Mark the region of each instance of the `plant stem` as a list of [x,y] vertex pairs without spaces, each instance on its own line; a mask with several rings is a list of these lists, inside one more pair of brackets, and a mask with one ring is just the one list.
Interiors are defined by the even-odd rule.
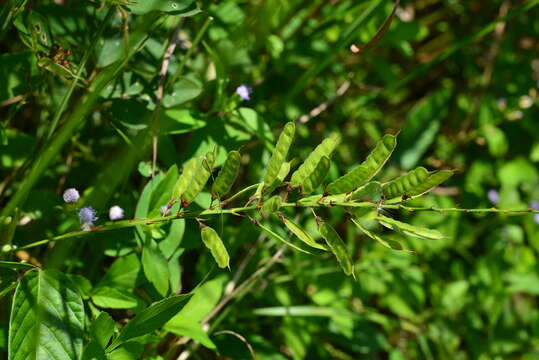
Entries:
[[[91,231],[77,231],[64,234],[34,242],[20,247],[17,249],[26,249],[66,239],[85,236],[99,232],[105,232],[123,228],[127,228],[142,225],[151,225],[169,222],[178,219],[200,219],[205,216],[222,215],[226,214],[239,215],[255,210],[259,210],[257,205],[247,206],[228,209],[211,209],[195,212],[184,211],[174,215],[161,217],[126,220],[94,227]],[[345,202],[325,201],[299,202],[282,203],[281,208],[297,208],[334,207],[332,206],[363,208],[382,209],[399,209],[411,212],[417,211],[452,212],[477,213],[500,213],[505,215],[518,214],[539,214],[539,210],[528,209],[512,210],[507,210],[494,208],[472,209],[450,208],[422,207],[409,207],[402,204],[383,204],[372,202]]]

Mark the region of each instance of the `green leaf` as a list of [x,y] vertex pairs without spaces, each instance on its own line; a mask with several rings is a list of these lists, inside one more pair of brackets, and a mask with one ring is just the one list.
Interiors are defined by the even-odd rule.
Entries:
[[82,356],[84,323],[85,316],[82,299],[69,280],[64,274],[54,270],[28,272],[19,283],[14,296],[11,313],[9,331],[9,359],[14,360],[40,359],[55,360],[78,359]]
[[160,113],[160,117],[159,134],[170,134],[174,135],[192,132],[198,129],[205,127],[207,124],[206,119],[204,119],[202,115],[193,110],[187,109],[164,109]]
[[383,185],[383,193],[386,198],[391,199],[401,196],[416,197],[421,195],[429,191],[443,182],[453,175],[453,172],[449,170],[444,170],[429,172],[424,167],[419,167],[408,173],[395,179],[390,182]]
[[192,295],[193,294],[186,294],[169,297],[153,304],[139,313],[131,320],[127,324],[122,330],[118,336],[109,347],[109,351],[114,349],[131,339],[144,335],[149,334],[160,328],[183,308]]
[[439,231],[420,227],[401,222],[391,218],[383,216],[377,216],[375,219],[381,223],[384,226],[395,231],[401,232],[407,235],[414,237],[425,239],[439,240],[445,238]]
[[175,83],[171,93],[165,95],[163,99],[163,105],[168,108],[177,106],[194,99],[199,96],[202,91],[202,84],[199,82],[192,79],[186,77],[182,77]]
[[327,188],[328,193],[333,194],[338,194],[350,192],[364,184],[375,176],[383,167],[391,155],[396,145],[396,137],[392,135],[386,134],[377,144],[364,162],[343,176],[337,179],[328,185]]
[[19,262],[5,261],[0,261],[0,267],[4,268],[17,269],[22,269],[26,270],[36,268],[36,266],[28,263]]
[[381,238],[381,237],[370,231],[364,226],[361,224],[360,220],[356,219],[351,219],[352,222],[366,235],[379,243],[383,246],[390,249],[395,250],[403,250],[402,246],[397,242],[393,241],[387,241]]
[[132,2],[136,4],[127,6],[133,13],[138,15],[142,15],[154,10],[165,12],[172,15],[191,16],[199,12],[198,8],[193,8],[193,0],[138,0]]
[[167,295],[169,288],[169,278],[168,263],[166,259],[155,242],[150,236],[148,238],[143,248],[142,255],[142,267],[146,277],[159,293],[163,296]]
[[127,289],[134,289],[138,274],[140,270],[140,262],[136,254],[131,254],[127,256],[119,258],[114,262],[101,281],[95,286],[104,286],[119,287]]
[[93,289],[91,296],[92,301],[99,307],[103,308],[118,309],[128,309],[136,307],[138,304],[138,300],[136,296],[132,294],[129,290],[123,288],[104,286],[98,286]]
[[115,323],[108,313],[102,311],[93,322],[90,328],[90,341],[84,350],[82,360],[101,360],[106,358],[105,349],[114,332],[115,327]]

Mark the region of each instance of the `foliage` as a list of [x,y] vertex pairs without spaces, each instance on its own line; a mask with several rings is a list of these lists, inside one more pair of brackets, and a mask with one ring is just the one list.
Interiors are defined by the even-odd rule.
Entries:
[[446,2],[442,1],[260,1],[156,0],[48,1],[7,0],[0,10],[0,323],[0,353],[10,359],[176,359],[180,358],[339,359],[375,358],[460,359],[536,358],[539,351],[539,254],[539,186],[538,61],[539,1]]

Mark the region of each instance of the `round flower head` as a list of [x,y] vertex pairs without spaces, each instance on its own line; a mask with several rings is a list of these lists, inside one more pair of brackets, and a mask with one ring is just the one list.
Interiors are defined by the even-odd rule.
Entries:
[[164,216],[168,214],[169,210],[169,209],[168,205],[164,205],[160,207],[160,211],[162,216]]
[[79,192],[74,188],[68,188],[70,189],[66,189],[63,194],[63,198],[64,202],[69,203],[73,203],[77,202],[80,197]]
[[114,221],[115,220],[119,220],[123,218],[124,216],[124,211],[120,206],[114,205],[116,206],[112,206],[109,210],[109,216],[110,220]]
[[91,207],[84,207],[80,209],[78,213],[79,219],[81,223],[84,230],[88,230],[93,226],[93,222],[99,219],[96,216],[96,211]]
[[487,194],[487,196],[490,202],[494,204],[497,204],[499,201],[499,193],[494,189],[490,189]]
[[248,86],[243,84],[239,86],[238,86],[236,90],[236,94],[237,94],[244,100],[250,100],[250,96],[252,92],[252,88],[251,88]]

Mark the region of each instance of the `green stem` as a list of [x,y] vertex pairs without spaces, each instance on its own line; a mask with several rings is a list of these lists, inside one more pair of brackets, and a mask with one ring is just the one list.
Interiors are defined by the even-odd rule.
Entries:
[[222,203],[228,203],[245,193],[253,189],[255,189],[259,186],[258,182],[257,184],[255,184],[248,186],[245,188],[239,191],[238,192],[227,199],[222,201]]
[[86,64],[94,49],[97,43],[101,37],[107,24],[114,13],[114,8],[110,7],[104,19],[100,25],[94,38],[84,54],[74,78],[71,83],[69,88],[65,94],[56,112],[52,122],[46,140],[50,139],[66,107],[81,76]]
[[[253,205],[252,206],[240,207],[228,209],[210,209],[197,212],[181,212],[175,215],[161,217],[126,220],[95,227],[90,231],[77,231],[38,241],[22,246],[17,249],[25,249],[34,247],[56,241],[77,237],[86,236],[91,234],[142,225],[150,225],[169,222],[178,219],[199,219],[206,216],[230,214],[235,215],[242,215],[247,212],[257,210],[259,206]],[[418,211],[433,211],[442,213],[447,212],[482,213],[521,214],[539,214],[539,210],[528,209],[514,210],[507,210],[494,208],[472,209],[450,208],[422,207],[410,207],[400,204],[384,204],[369,202],[349,202],[317,201],[309,202],[293,202],[281,204],[281,207],[299,208],[310,207],[331,207],[336,206],[362,208],[385,209],[399,209],[411,212]]]

